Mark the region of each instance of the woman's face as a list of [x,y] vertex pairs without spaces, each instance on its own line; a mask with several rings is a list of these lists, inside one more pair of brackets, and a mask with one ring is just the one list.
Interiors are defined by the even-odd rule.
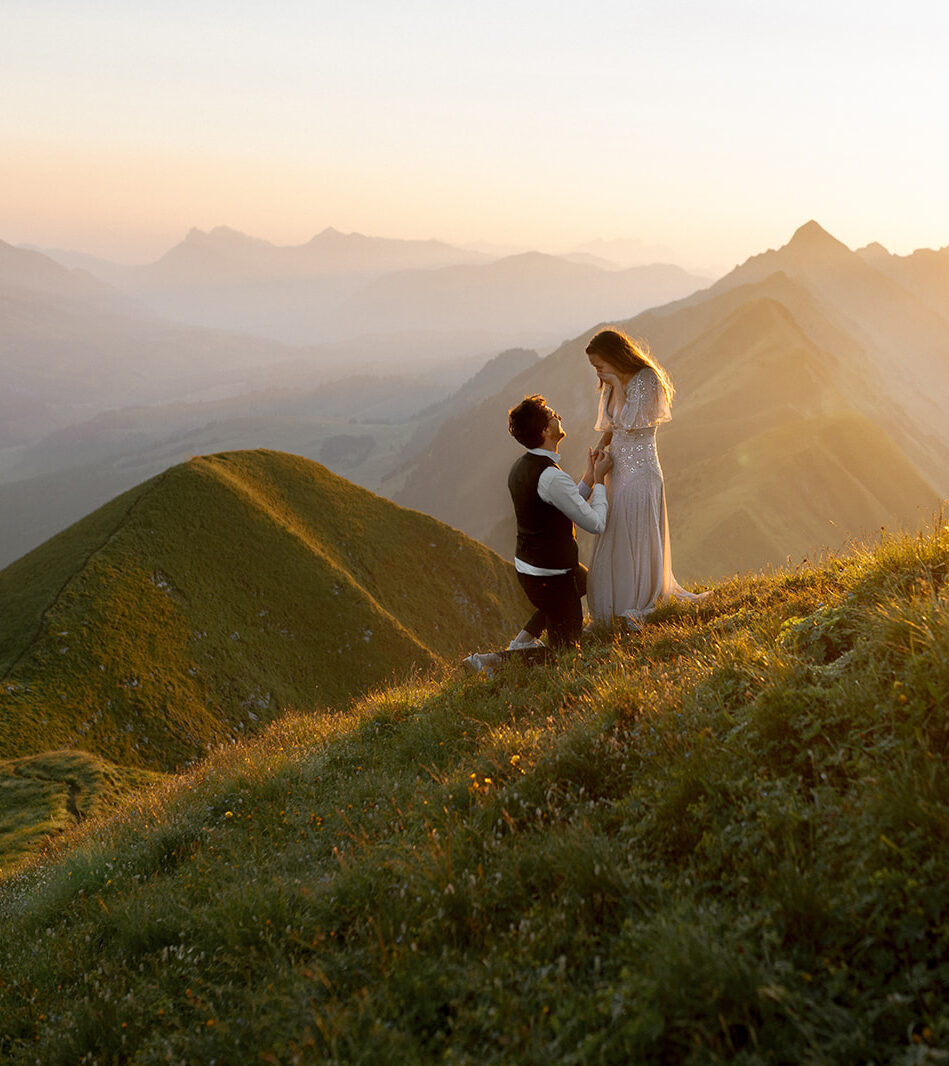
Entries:
[[612,378],[616,378],[620,376],[619,370],[614,366],[608,362],[600,354],[588,354],[588,359],[591,365],[596,372],[598,378],[601,382],[605,381],[607,377]]

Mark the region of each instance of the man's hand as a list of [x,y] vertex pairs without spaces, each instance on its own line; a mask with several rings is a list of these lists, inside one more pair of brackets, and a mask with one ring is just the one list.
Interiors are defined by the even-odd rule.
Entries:
[[593,453],[593,468],[594,484],[603,484],[606,475],[611,469],[613,465],[613,459],[609,452],[605,450],[598,450]]
[[593,447],[588,448],[587,464],[582,479],[586,485],[593,486],[594,482],[594,463],[595,451]]

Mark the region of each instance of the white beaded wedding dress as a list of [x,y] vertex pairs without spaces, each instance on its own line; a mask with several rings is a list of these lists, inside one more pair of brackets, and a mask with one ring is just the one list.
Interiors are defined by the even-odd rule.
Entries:
[[587,601],[594,624],[610,624],[615,619],[624,619],[633,627],[662,600],[672,598],[695,601],[704,599],[709,593],[693,594],[680,586],[672,573],[669,529],[663,479],[656,446],[656,426],[671,419],[670,407],[657,373],[646,366],[633,375],[626,386],[622,405],[613,402],[613,389],[606,385],[601,391],[596,430],[612,430],[610,451],[615,462],[607,480],[609,507],[605,531],[596,538],[588,578]]

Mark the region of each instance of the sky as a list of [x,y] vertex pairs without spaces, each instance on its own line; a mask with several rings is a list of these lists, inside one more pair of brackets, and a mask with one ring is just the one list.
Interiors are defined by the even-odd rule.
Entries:
[[897,254],[949,244],[949,145],[944,114],[949,94],[949,6],[941,0],[845,0],[645,0],[269,0],[2,0],[0,18],[0,241],[90,252],[127,262],[153,261],[193,228],[225,225],[278,244],[302,244],[322,229],[560,252],[596,238],[637,240],[685,266],[720,270],[787,241],[797,227],[812,218],[853,249],[876,239]]

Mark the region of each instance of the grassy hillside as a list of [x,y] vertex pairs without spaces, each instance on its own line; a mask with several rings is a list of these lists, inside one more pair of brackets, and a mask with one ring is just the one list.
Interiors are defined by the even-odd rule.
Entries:
[[60,834],[88,817],[112,811],[120,800],[160,779],[162,775],[151,771],[121,767],[83,751],[60,751],[10,760],[0,760],[0,873],[9,870],[38,850],[49,837]]
[[344,705],[350,697],[416,668],[423,670],[484,640],[502,640],[521,624],[526,608],[511,567],[485,548],[426,516],[401,509],[299,457],[261,451],[202,457],[168,471],[114,501],[0,573],[0,756],[9,758],[75,746],[125,765],[168,769],[194,759],[210,746],[242,734],[294,707]]
[[12,1064],[89,1062],[586,1063],[938,1063],[949,1049],[949,778],[946,772],[949,693],[949,526],[908,538],[773,576],[729,580],[701,607],[666,607],[637,633],[620,632],[542,669],[508,668],[495,676],[433,678],[372,693],[347,713],[293,716],[155,788],[108,822],[97,818],[0,887],[0,1057]]
[[[794,418],[751,436],[692,465],[679,484],[679,494],[693,491],[706,501],[705,508],[687,508],[684,520],[675,524],[674,537],[698,549],[709,572],[717,574],[773,565],[776,545],[782,545],[788,557],[796,560],[846,539],[849,530],[890,525],[894,512],[921,523],[935,499],[933,491],[889,438],[872,422],[853,413],[841,416],[821,415],[810,418]],[[677,453],[670,448],[671,466]]]

